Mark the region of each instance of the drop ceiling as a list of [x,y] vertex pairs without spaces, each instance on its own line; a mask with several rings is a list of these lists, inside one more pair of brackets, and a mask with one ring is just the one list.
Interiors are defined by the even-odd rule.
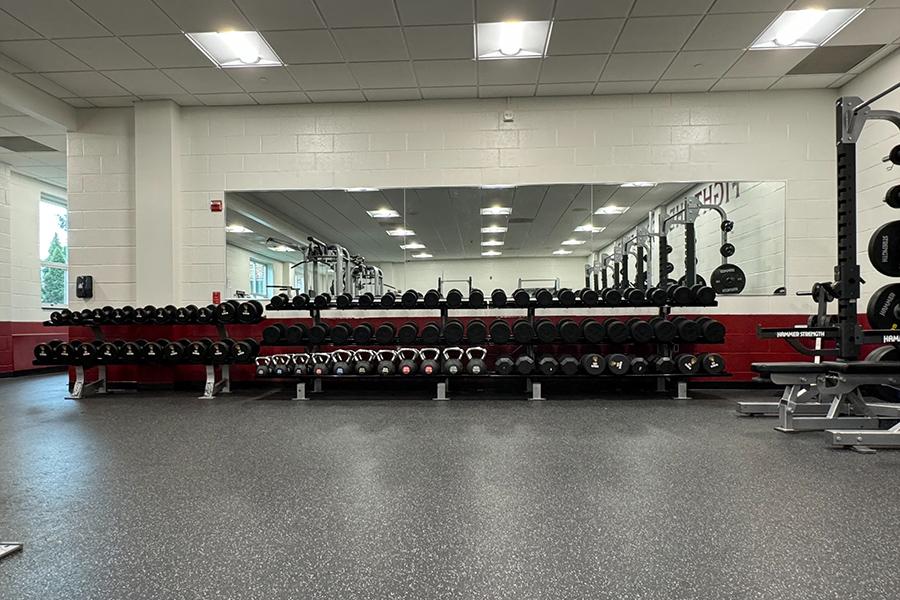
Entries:
[[16,172],[66,188],[66,131],[61,127],[49,125],[0,104],[0,137],[21,136],[47,147],[51,151],[16,151],[0,146],[0,162],[10,165]]
[[[228,194],[241,197],[243,207],[240,212],[229,207],[229,224],[241,224],[253,230],[255,234],[228,234],[229,242],[243,237],[262,244],[271,232],[254,215],[254,209],[279,216],[293,228],[330,243],[336,243],[375,262],[400,262],[421,250],[405,252],[399,248],[404,239],[387,235],[387,230],[403,226],[416,232],[407,240],[422,243],[435,260],[481,258],[482,240],[495,239],[504,241],[502,258],[551,256],[564,240],[572,238],[585,240],[587,244],[569,247],[575,256],[587,256],[591,251],[601,249],[646,219],[650,210],[679,196],[697,184],[665,183],[651,188],[622,188],[617,185],[593,185],[579,185],[525,186],[501,190],[483,190],[476,188],[425,188],[352,193],[341,190],[285,191]],[[619,215],[593,215],[593,225],[607,228],[601,234],[575,233],[574,228],[590,221],[592,211],[603,206],[627,207],[629,211]],[[480,208],[504,205],[513,209],[508,218],[480,216]],[[374,219],[366,211],[393,207],[402,217],[395,219]],[[508,226],[508,232],[499,235],[481,234],[481,228],[491,225]]]
[[[170,98],[183,105],[225,105],[413,99],[610,94],[839,86],[899,46],[900,38],[900,2],[893,0],[519,0],[4,0],[0,5],[0,68],[77,107],[125,106],[139,99]],[[851,68],[813,77],[789,74],[812,50],[745,51],[752,41],[783,9],[821,5],[868,8],[866,12],[826,44],[830,47],[874,45],[878,50]],[[473,23],[513,19],[554,21],[547,58],[473,62]],[[227,29],[260,30],[286,63],[285,67],[218,70],[181,33]]]

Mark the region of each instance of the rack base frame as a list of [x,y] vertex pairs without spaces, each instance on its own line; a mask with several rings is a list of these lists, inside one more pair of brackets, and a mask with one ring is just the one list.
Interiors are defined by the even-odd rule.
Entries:
[[24,544],[16,542],[0,542],[0,559],[6,558],[6,557],[24,550]]
[[86,368],[80,364],[75,367],[76,374],[71,393],[65,398],[70,399],[82,399],[89,396],[96,395],[105,395],[110,393],[108,389],[107,372],[106,366],[100,364],[97,368],[97,378],[91,381],[86,381]]

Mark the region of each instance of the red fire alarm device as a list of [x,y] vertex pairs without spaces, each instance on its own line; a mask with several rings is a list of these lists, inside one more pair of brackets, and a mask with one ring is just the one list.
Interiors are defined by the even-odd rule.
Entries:
[[212,292],[212,303],[215,304],[220,304],[221,302],[221,292],[217,291],[213,291],[215,292]]
[[210,200],[210,208],[211,212],[223,212],[223,200]]

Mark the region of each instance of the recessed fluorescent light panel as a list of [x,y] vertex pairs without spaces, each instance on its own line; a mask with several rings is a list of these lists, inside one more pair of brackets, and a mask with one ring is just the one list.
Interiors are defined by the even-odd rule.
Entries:
[[481,229],[481,234],[497,234],[506,233],[509,228],[502,226],[491,225],[493,226],[483,227]]
[[594,214],[599,215],[619,215],[628,211],[628,207],[611,206],[605,206],[597,209]]
[[242,225],[227,225],[224,230],[228,233],[252,233],[252,230]]
[[271,250],[279,252],[290,252],[295,251],[295,249],[285,245],[277,245],[275,246],[270,248]]
[[481,256],[488,257],[492,257],[501,256],[502,252],[494,250],[488,250],[490,251],[485,251],[481,253]]
[[413,254],[412,257],[414,258],[421,259],[432,258],[433,256],[434,255],[424,252],[420,252],[422,253]]
[[573,253],[571,250],[559,249],[551,253],[554,255],[569,255]]
[[810,48],[819,47],[864,11],[858,8],[843,8],[826,10],[817,9],[795,10],[784,11],[752,44],[751,49]]
[[357,187],[353,188],[346,188],[345,191],[349,193],[377,192],[381,190],[379,188],[365,187]]
[[509,215],[511,212],[511,208],[507,207],[493,206],[495,207],[482,208],[479,213],[483,216],[500,216]]
[[496,247],[503,246],[504,242],[500,240],[487,240],[481,242],[481,246],[486,247]]
[[400,248],[404,250],[415,250],[424,249],[426,246],[423,244],[416,242],[412,242],[410,243],[401,245]]
[[220,32],[185,33],[189,40],[214,63],[222,68],[265,67],[282,66],[282,61],[262,36],[257,31],[228,31]]
[[387,235],[394,237],[406,237],[415,236],[415,232],[413,230],[402,228],[398,228],[386,231]]
[[621,188],[647,188],[654,187],[658,184],[651,182],[638,181],[634,182],[627,182],[620,185]]
[[516,186],[512,184],[488,184],[486,185],[482,185],[480,189],[487,190],[495,190],[510,189]]
[[549,40],[551,25],[550,21],[508,21],[493,23],[476,23],[476,57],[480,60],[505,59],[540,58],[545,55]]
[[586,224],[578,226],[573,230],[576,232],[599,233],[604,231],[606,227],[601,227],[590,224]]
[[561,245],[566,246],[573,246],[582,245],[586,243],[586,241],[584,240],[573,239],[569,239],[562,242]]
[[379,210],[366,211],[369,216],[378,219],[382,219],[399,218],[400,216],[399,212],[395,210],[391,209],[377,209]]

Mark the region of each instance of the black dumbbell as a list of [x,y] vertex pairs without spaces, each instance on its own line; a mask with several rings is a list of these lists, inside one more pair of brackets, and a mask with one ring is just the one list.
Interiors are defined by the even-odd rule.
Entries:
[[317,345],[324,343],[328,336],[331,328],[325,323],[319,322],[308,328],[307,334],[310,344]]
[[571,355],[562,355],[559,359],[559,369],[562,374],[570,376],[578,373],[580,366],[578,359]]
[[647,343],[654,339],[654,334],[653,327],[646,321],[639,318],[632,318],[627,323],[630,332],[630,336],[635,343]]
[[[181,324],[197,322],[196,320],[199,309],[196,305],[189,305],[187,306],[177,308],[175,316],[175,322]],[[116,318],[114,314],[111,321],[115,322]]]
[[704,284],[697,284],[691,288],[695,303],[704,306],[709,306],[714,304],[716,299],[716,293],[714,289]]
[[700,370],[700,364],[696,356],[687,353],[677,355],[674,359],[677,371],[682,374],[687,375],[692,375],[696,373]]
[[[119,349],[119,362],[130,363],[139,362],[141,359],[141,347],[137,341],[127,341]],[[205,356],[205,348],[204,350],[204,358]]]
[[564,307],[571,307],[575,305],[577,297],[575,292],[568,288],[561,288],[556,292],[556,296],[558,300],[560,305]]
[[485,297],[483,291],[477,288],[474,288],[470,290],[468,302],[468,307],[474,309],[478,309],[486,307],[485,301]]
[[288,327],[285,332],[285,338],[288,345],[299,345],[307,338],[308,330],[306,326],[302,324],[297,323]]
[[[175,322],[175,317],[178,309],[173,305],[167,305],[163,307],[157,307],[151,316],[150,321],[154,324],[170,324]],[[237,309],[240,304],[238,301],[237,306],[232,302],[223,303],[223,306],[228,305],[233,307],[233,311],[226,311],[233,320],[236,320],[237,313]]]
[[719,321],[706,316],[699,318],[696,322],[700,327],[703,341],[710,343],[722,343],[725,341],[726,329],[724,325]]
[[678,330],[674,323],[662,317],[654,317],[649,323],[653,329],[654,337],[658,342],[667,343],[675,340],[678,334]]
[[419,366],[416,361],[420,353],[416,349],[410,348],[401,348],[397,350],[397,355],[400,360],[398,367],[398,373],[405,376],[417,374]]
[[155,341],[150,341],[143,345],[141,349],[141,359],[145,362],[152,363],[161,361],[162,357],[163,349],[169,342],[168,340],[163,339]]
[[338,345],[346,345],[352,337],[353,329],[348,323],[340,323],[331,328],[330,335],[332,343]]
[[654,306],[664,306],[668,300],[668,296],[665,289],[657,287],[652,287],[645,290],[644,299],[647,304]]
[[633,287],[629,287],[622,291],[622,296],[624,304],[632,306],[642,306],[645,302],[645,296],[644,291]]
[[246,324],[259,322],[261,320],[264,310],[263,304],[256,300],[248,300],[250,301],[241,302],[237,308],[237,320],[242,323]]
[[[149,322],[153,311],[155,311],[155,307],[148,306],[146,307],[139,307],[135,308],[132,317],[131,322],[138,324],[143,324]],[[68,320],[71,323],[71,314]]]
[[600,301],[600,296],[598,292],[591,288],[583,288],[577,295],[583,306],[592,307],[599,305]]
[[704,372],[714,375],[719,375],[725,371],[725,361],[721,355],[714,353],[704,353],[699,356],[698,360]]
[[169,363],[177,363],[183,361],[185,351],[190,344],[190,340],[182,339],[183,340],[173,341],[166,345],[162,350],[162,361]]
[[439,324],[431,322],[433,323],[428,323],[421,329],[421,339],[424,344],[433,345],[439,344],[441,337],[441,329]]
[[493,290],[491,294],[491,305],[496,308],[504,308],[507,304],[508,300],[507,295],[503,289],[498,288]]
[[54,348],[53,357],[54,361],[64,364],[74,364],[76,357],[77,346],[81,344],[76,340],[73,341],[65,342],[59,344]]
[[[627,324],[617,319],[607,319],[604,323],[605,325],[607,338],[613,343],[620,344],[629,341],[630,337],[630,330]],[[606,362],[610,362],[608,358]]]
[[65,325],[68,321],[68,314],[64,317],[62,311],[54,311],[50,313],[49,322],[53,325]]
[[463,297],[462,292],[458,289],[453,288],[449,291],[446,296],[446,305],[448,308],[455,309],[462,307]]
[[[191,341],[188,345],[184,352],[184,358],[185,362],[197,364],[201,364],[205,362],[208,351],[213,341],[207,338],[204,338],[199,340]],[[126,353],[130,354],[133,349],[129,349],[127,344],[120,349],[120,356],[124,356]]]
[[526,355],[524,355],[517,358],[515,362],[515,367],[517,372],[521,375],[530,375],[534,371],[535,367],[535,363],[534,359]]
[[515,364],[512,358],[508,356],[501,356],[496,359],[494,363],[494,372],[501,375],[509,375],[515,367]]
[[701,337],[701,329],[697,322],[680,316],[672,320],[678,331],[678,337],[680,341],[688,343],[696,342]]
[[466,356],[467,360],[466,365],[466,372],[471,375],[483,375],[487,373],[487,367],[485,359],[487,352],[483,347],[474,347],[466,350]]
[[309,295],[305,293],[300,293],[291,298],[291,304],[293,309],[298,310],[306,309],[310,305],[310,300]]
[[[215,305],[206,305],[208,306],[198,308],[195,319],[198,324],[212,324],[215,320]],[[132,315],[129,321],[133,321],[134,309],[132,309]]]
[[630,369],[631,373],[638,375],[646,373],[649,369],[649,365],[647,361],[642,357],[632,356],[630,358],[631,362]]
[[394,292],[388,291],[381,296],[380,303],[381,308],[391,308],[395,305],[396,301],[396,296]]
[[585,340],[590,343],[597,344],[602,342],[606,336],[606,329],[603,323],[593,319],[584,319],[581,325],[582,334]]
[[497,319],[492,322],[490,326],[490,337],[493,344],[505,344],[509,342],[512,336],[512,331],[507,321],[501,319]]
[[62,340],[51,340],[44,343],[38,343],[33,350],[35,360],[42,363],[49,363],[54,361],[56,356],[56,348],[63,343]]
[[690,304],[694,299],[691,289],[683,285],[675,284],[667,288],[668,299],[671,304],[677,306],[682,306]]
[[422,295],[415,290],[410,289],[410,290],[405,291],[401,297],[401,307],[408,309],[415,309]]
[[595,375],[600,375],[606,370],[606,360],[600,354],[594,353],[590,353],[582,356],[580,362],[581,367],[587,374],[597,376]]
[[79,345],[75,352],[75,364],[90,365],[96,363],[96,358],[99,342],[84,342]]
[[451,320],[446,322],[442,332],[445,341],[450,344],[459,344],[464,338],[465,329],[461,322],[457,320]]
[[353,356],[353,370],[358,375],[371,375],[375,369],[375,365],[373,363],[374,352],[366,349],[358,349]]
[[676,366],[674,360],[669,357],[658,355],[651,355],[647,358],[647,362],[655,373],[664,374],[673,374],[676,370]]
[[535,299],[537,306],[542,307],[548,307],[552,306],[553,302],[554,294],[549,290],[545,288],[539,288],[535,293]]
[[270,302],[273,309],[277,310],[281,310],[286,308],[290,306],[291,300],[287,293],[281,292],[271,297]]
[[382,323],[376,328],[374,336],[377,344],[386,345],[394,343],[396,339],[396,328],[390,323]]
[[569,319],[564,319],[559,322],[557,327],[559,336],[564,343],[576,343],[581,340],[582,332],[582,328],[576,321]]
[[120,340],[120,345],[112,342],[103,342],[99,343],[95,359],[98,364],[108,364],[117,362],[119,358],[119,353],[121,342]]
[[370,292],[365,292],[360,294],[357,301],[359,307],[366,309],[374,307],[375,299],[374,295]]
[[397,337],[400,344],[407,345],[412,345],[418,340],[418,328],[416,324],[412,322],[407,322],[400,326],[397,331]]
[[553,343],[557,338],[557,329],[553,322],[547,319],[540,319],[535,325],[534,330],[539,342],[544,343]]
[[337,309],[345,310],[351,308],[353,301],[353,295],[349,293],[342,293],[336,297],[335,301]]
[[[214,318],[217,323],[221,323],[225,324],[237,322],[237,313],[240,303],[238,300],[228,300],[215,306]],[[159,314],[158,309],[154,313],[158,316],[150,318],[154,322],[159,322]]]
[[434,289],[429,289],[424,295],[423,301],[425,308],[433,309],[438,308],[440,303],[441,295],[438,291]]
[[464,355],[464,351],[458,347],[450,347],[443,350],[443,370],[444,374],[452,376],[462,374],[464,370],[462,358]]
[[529,321],[524,319],[520,319],[513,324],[512,329],[513,338],[515,342],[521,344],[532,343],[535,338],[535,329]]
[[607,370],[614,375],[624,375],[628,373],[631,366],[631,359],[626,355],[618,353],[608,355],[606,358]]
[[330,294],[326,292],[317,294],[313,300],[313,304],[314,308],[320,309],[325,309],[329,307],[332,299]]
[[466,328],[466,334],[469,343],[476,344],[480,344],[486,341],[488,334],[488,330],[486,325],[481,319],[475,319],[468,322]]
[[426,375],[435,375],[440,373],[440,363],[439,361],[441,354],[440,350],[436,348],[422,348],[419,352],[421,362],[420,363],[420,372]]
[[526,308],[530,305],[531,299],[529,292],[521,288],[514,291],[512,296],[515,306],[522,308]]
[[559,367],[559,363],[555,357],[547,355],[544,355],[538,361],[538,369],[541,374],[545,376],[555,375]]
[[605,288],[600,293],[600,298],[605,306],[618,306],[622,305],[623,301],[622,295],[620,291],[614,288]]
[[234,344],[234,340],[228,338],[224,338],[213,342],[208,349],[206,358],[213,364],[224,364],[230,361],[231,351]]
[[372,325],[368,323],[361,323],[354,328],[353,334],[353,339],[356,344],[363,345],[370,343],[374,335],[374,329]]
[[[231,348],[230,353],[231,360],[237,363],[248,363],[253,362],[254,358],[259,354],[260,347],[257,341],[251,338],[236,341]],[[187,348],[191,344],[188,340]]]

